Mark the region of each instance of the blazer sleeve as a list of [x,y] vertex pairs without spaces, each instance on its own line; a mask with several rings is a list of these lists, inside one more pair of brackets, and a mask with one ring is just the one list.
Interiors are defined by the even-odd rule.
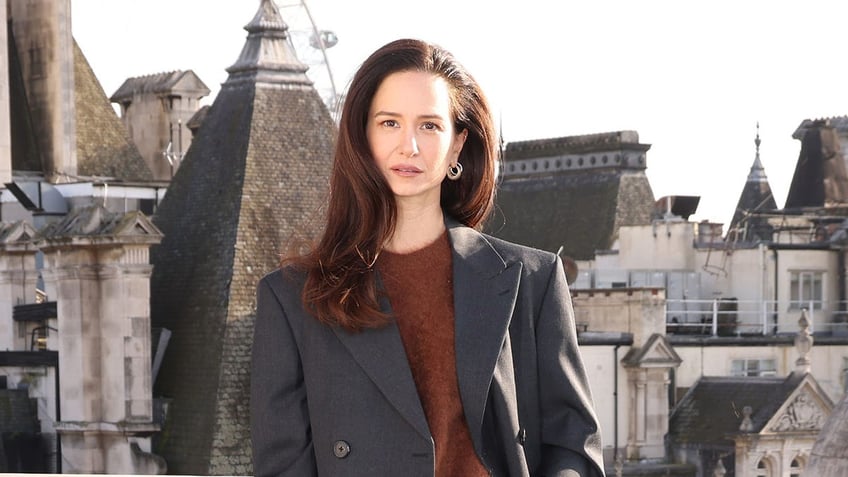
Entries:
[[574,317],[570,295],[560,258],[556,257],[538,317],[536,333],[539,374],[541,425],[541,457],[540,476],[596,477],[604,475],[600,431],[584,366],[578,350]]
[[271,285],[272,277],[280,281],[280,274],[266,276],[259,284],[257,292],[257,308],[252,349],[250,410],[254,468],[255,477],[276,476],[313,476],[317,474],[312,441],[304,378],[299,352],[292,328],[281,303]]

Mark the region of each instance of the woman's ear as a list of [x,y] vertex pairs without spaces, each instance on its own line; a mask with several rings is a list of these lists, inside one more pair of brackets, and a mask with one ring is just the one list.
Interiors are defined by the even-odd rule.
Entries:
[[453,152],[455,156],[454,159],[455,161],[457,159],[461,151],[468,134],[468,129],[464,129],[455,135],[453,147]]

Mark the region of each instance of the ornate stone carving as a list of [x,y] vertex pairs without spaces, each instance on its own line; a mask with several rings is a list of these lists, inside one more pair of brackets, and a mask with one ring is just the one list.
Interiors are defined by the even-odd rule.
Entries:
[[796,361],[796,370],[801,373],[809,373],[811,369],[811,361],[809,355],[811,349],[814,341],[809,329],[810,325],[806,309],[804,309],[798,322],[800,330],[795,339],[795,344],[799,357]]
[[826,417],[822,410],[808,393],[805,392],[798,395],[788,407],[786,411],[772,428],[773,431],[781,432],[788,431],[799,431],[816,430],[821,429]]
[[751,406],[745,406],[743,409],[743,419],[740,425],[739,430],[742,432],[753,432],[753,423],[751,418],[753,411]]

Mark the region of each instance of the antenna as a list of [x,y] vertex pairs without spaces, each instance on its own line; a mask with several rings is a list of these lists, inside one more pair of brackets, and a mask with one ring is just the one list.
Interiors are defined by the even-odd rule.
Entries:
[[179,150],[175,152],[173,149],[174,123],[170,123],[170,139],[165,149],[162,153],[163,157],[168,161],[170,168],[170,173],[171,179],[173,179],[175,170],[179,165],[184,156],[182,148],[182,123],[180,118],[177,123],[178,141]]
[[498,157],[496,158],[495,183],[499,184],[503,177],[505,168],[505,144],[503,132],[503,117],[501,112],[498,119],[499,123],[499,130]]

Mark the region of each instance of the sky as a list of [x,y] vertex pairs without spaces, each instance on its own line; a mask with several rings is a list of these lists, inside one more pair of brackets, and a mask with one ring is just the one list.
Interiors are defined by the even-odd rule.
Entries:
[[[844,54],[848,6],[845,0],[811,0],[804,2],[746,0],[676,1],[644,0],[524,0],[520,1],[436,0],[422,2],[367,0],[305,0],[316,27],[334,32],[339,42],[327,51],[328,63],[338,89],[343,90],[358,66],[372,51],[392,40],[404,37],[420,38],[446,47],[465,65],[487,93],[506,142],[625,130],[637,130],[641,142],[652,145],[647,154],[647,173],[656,199],[668,195],[700,195],[699,211],[689,219],[729,223],[755,155],[754,140],[759,122],[761,160],[779,208],[784,204],[801,144],[790,136],[803,120],[848,115],[848,97],[844,93],[848,62]],[[260,0],[72,0],[72,31],[108,96],[115,92],[126,78],[180,69],[194,71],[213,91],[202,103],[210,105],[227,75],[226,70],[238,57],[247,35],[243,28],[255,15]],[[303,33],[310,27],[309,18],[297,0],[276,0],[292,30]],[[303,54],[306,62],[313,63],[319,56]],[[322,72],[318,85],[329,84]]]

